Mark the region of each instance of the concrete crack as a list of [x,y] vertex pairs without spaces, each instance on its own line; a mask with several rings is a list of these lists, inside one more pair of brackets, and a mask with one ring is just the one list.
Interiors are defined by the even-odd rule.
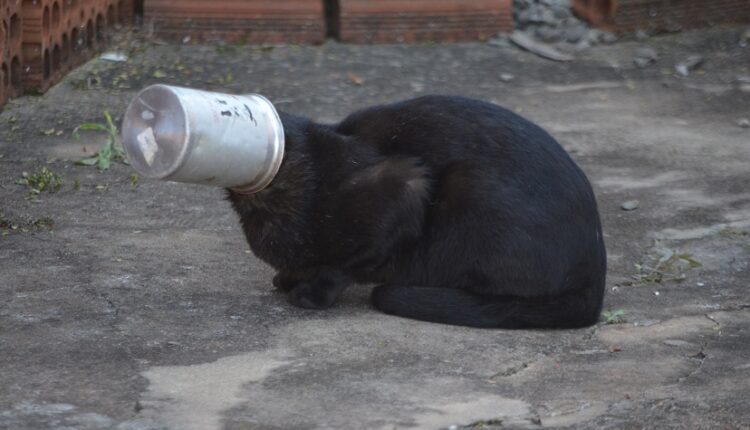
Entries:
[[704,314],[704,316],[711,321],[716,325],[715,329],[718,330],[720,330],[722,326],[721,325],[717,320],[708,313]]
[[698,373],[701,369],[708,356],[704,351],[706,346],[705,343],[701,345],[701,348],[698,353],[687,357],[689,359],[693,361],[697,361],[697,366],[685,376],[678,378],[678,382],[683,382],[687,379]]
[[508,377],[516,374],[528,368],[529,364],[528,362],[524,362],[518,365],[509,367],[489,377],[489,382],[496,382],[496,378],[497,379],[501,377]]

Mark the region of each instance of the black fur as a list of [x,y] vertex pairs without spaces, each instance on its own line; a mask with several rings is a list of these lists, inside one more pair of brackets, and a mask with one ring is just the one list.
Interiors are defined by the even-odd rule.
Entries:
[[281,114],[286,134],[286,154],[279,173],[268,188],[251,196],[228,192],[253,252],[279,272],[273,284],[288,292],[291,303],[308,308],[328,308],[344,288],[353,283],[378,283],[371,296],[374,305],[385,313],[434,322],[481,327],[522,328],[564,328],[589,326],[598,320],[604,292],[606,256],[595,198],[587,178],[560,145],[541,128],[500,106],[458,97],[428,96],[398,103],[365,109],[332,126],[317,124],[302,118]]

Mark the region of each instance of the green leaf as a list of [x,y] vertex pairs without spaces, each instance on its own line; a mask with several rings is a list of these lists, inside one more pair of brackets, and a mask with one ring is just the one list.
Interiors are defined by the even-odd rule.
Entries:
[[102,124],[96,123],[84,123],[75,128],[77,129],[75,130],[107,130],[106,126]]
[[112,131],[116,133],[117,128],[116,127],[113,122],[112,118],[108,111],[104,111],[104,115],[107,122],[107,124],[108,130]]
[[82,124],[73,131],[76,138],[79,130],[90,130],[107,132],[108,136],[107,143],[92,157],[86,161],[82,160],[76,164],[93,165],[97,165],[98,169],[102,171],[109,169],[113,161],[120,161],[127,164],[124,151],[118,144],[118,130],[110,113],[106,110],[103,114],[106,121],[106,125],[95,123],[90,123]]
[[164,78],[168,75],[163,71],[161,70],[157,70],[153,72],[153,77],[156,78]]
[[75,139],[79,139],[80,135],[79,131],[82,130],[104,131],[106,132],[108,131],[107,127],[101,124],[95,123],[85,123],[80,125],[73,130],[72,135]]
[[700,262],[693,258],[691,254],[678,254],[677,256],[681,259],[687,262],[688,262],[690,268],[692,268],[701,267],[702,265]]
[[106,144],[98,154],[98,168],[103,171],[109,169],[111,162],[111,146]]
[[625,322],[624,318],[625,312],[623,309],[619,309],[612,311],[603,311],[602,314],[605,324],[614,324],[621,323]]

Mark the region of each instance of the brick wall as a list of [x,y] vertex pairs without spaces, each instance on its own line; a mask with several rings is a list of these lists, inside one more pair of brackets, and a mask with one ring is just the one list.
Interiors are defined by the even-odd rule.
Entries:
[[23,29],[21,15],[21,0],[0,0],[0,107],[2,107],[9,98],[19,95],[22,91],[22,70],[21,63],[22,35]]
[[43,92],[56,83],[72,69],[91,58],[108,44],[110,31],[115,28],[132,24],[133,16],[133,0],[0,0],[0,107],[11,97],[19,96],[24,92]]
[[211,1],[201,0],[146,0],[144,4],[144,22],[156,35],[173,40],[182,40],[188,36],[194,41],[206,41],[223,40],[233,42],[268,43],[321,43],[325,38],[326,31],[323,0],[215,0]]
[[750,0],[619,0],[614,17],[614,25],[618,31],[627,32],[639,29],[646,30],[673,30],[705,27],[717,24],[738,23],[750,23]]
[[750,0],[573,0],[573,8],[577,15],[598,27],[623,33],[641,30],[656,32],[705,27],[717,24],[742,23],[750,23]]
[[511,0],[412,0],[408,1],[392,0],[339,0],[339,11],[338,34],[343,42],[368,43],[435,41],[459,41],[484,40],[500,32],[510,32],[513,27]]
[[446,41],[484,40],[499,32],[512,30],[511,0],[277,0],[273,1],[259,0],[184,0],[179,2],[168,0],[144,0],[144,22],[156,35],[173,40],[182,40],[189,36],[192,41],[223,40],[233,42],[274,43],[322,43],[328,33],[336,35],[343,41],[360,43],[383,42]]

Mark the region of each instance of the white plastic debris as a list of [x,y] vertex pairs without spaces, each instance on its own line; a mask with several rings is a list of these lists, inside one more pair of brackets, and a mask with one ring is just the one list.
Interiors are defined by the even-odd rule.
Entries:
[[102,54],[99,58],[103,60],[115,62],[123,62],[127,61],[128,57],[127,55],[121,52],[109,52]]
[[675,66],[675,70],[680,76],[687,77],[691,71],[699,67],[703,63],[704,59],[701,55],[691,55],[686,59]]
[[539,56],[550,60],[563,62],[572,61],[575,57],[563,53],[551,46],[540,42],[537,42],[521,31],[514,31],[510,36],[510,40],[518,46]]

